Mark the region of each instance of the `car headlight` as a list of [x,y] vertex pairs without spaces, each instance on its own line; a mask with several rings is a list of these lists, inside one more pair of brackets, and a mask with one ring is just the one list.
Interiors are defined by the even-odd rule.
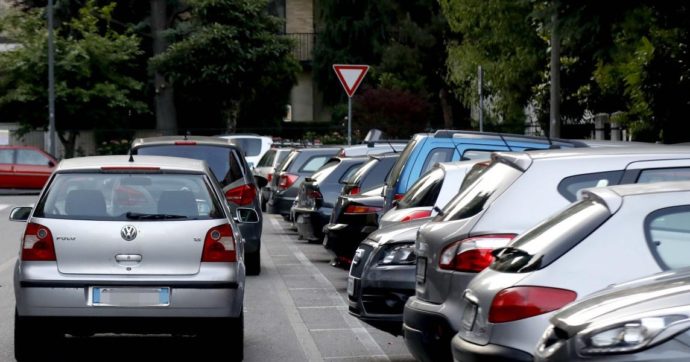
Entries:
[[[683,315],[670,315],[662,316],[648,317],[616,324],[601,328],[592,329],[581,332],[580,341],[582,345],[581,353],[585,354],[603,354],[626,353],[638,351],[647,348],[664,341],[672,337],[679,332],[688,328],[688,317]],[[685,323],[676,323],[685,319]]]
[[416,262],[416,256],[414,252],[414,242],[409,243],[392,245],[382,253],[381,257],[378,263],[380,265],[414,265]]

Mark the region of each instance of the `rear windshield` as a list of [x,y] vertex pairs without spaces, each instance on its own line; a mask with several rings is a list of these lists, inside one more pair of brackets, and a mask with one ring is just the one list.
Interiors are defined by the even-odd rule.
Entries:
[[259,162],[258,161],[257,167],[270,167],[273,163],[276,156],[277,152],[276,150],[268,150],[262,157]]
[[414,139],[407,144],[405,148],[400,155],[388,176],[386,179],[386,183],[389,187],[393,187],[397,182],[400,176],[405,165],[409,159],[418,141]]
[[363,164],[357,171],[352,174],[347,178],[343,178],[343,183],[354,185],[359,185],[362,181],[366,174],[373,170],[379,162],[379,160],[375,158],[371,158]]
[[296,150],[292,150],[289,154],[279,165],[276,169],[280,172],[285,171],[288,169],[293,162],[298,156],[300,151]]
[[44,218],[88,220],[130,220],[153,221],[215,219],[223,217],[223,212],[210,186],[205,180],[205,176],[201,174],[176,174],[168,173],[162,174],[122,173],[61,173],[56,175],[45,195],[36,207],[34,216]]
[[256,156],[260,155],[262,143],[260,139],[252,138],[231,138],[230,141],[240,147],[246,156]]
[[441,168],[436,168],[422,176],[406,193],[404,197],[398,202],[398,209],[403,209],[411,207],[423,207],[434,206],[438,197],[440,191],[443,184],[445,173]]
[[522,175],[521,171],[507,164],[500,162],[493,162],[489,167],[482,171],[474,178],[474,182],[468,185],[463,185],[461,190],[446,206],[440,214],[436,217],[436,221],[447,221],[463,219],[476,215],[483,210],[486,203],[494,194],[501,193],[506,189],[518,178]]
[[206,162],[218,181],[224,186],[242,178],[244,174],[242,166],[234,153],[232,148],[219,146],[201,145],[152,145],[138,148],[134,152],[141,155],[149,155],[179,157],[202,160]]
[[571,249],[606,221],[611,214],[606,206],[595,200],[583,200],[570,205],[567,209],[522,234],[505,248],[499,250],[495,256],[495,262],[491,265],[492,269],[503,272],[520,273],[538,270],[547,266]]
[[340,160],[336,159],[333,159],[322,166],[309,178],[319,181],[324,179],[333,172],[340,163]]

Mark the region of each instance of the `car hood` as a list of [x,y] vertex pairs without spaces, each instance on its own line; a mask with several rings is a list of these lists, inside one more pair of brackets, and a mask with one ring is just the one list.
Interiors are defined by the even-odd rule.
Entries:
[[404,223],[397,223],[377,230],[371,233],[368,237],[369,241],[380,245],[388,243],[404,241],[414,241],[416,238],[417,232],[421,226],[431,220],[431,218],[425,218],[423,219],[419,219]]
[[690,296],[690,268],[655,274],[651,276],[615,285],[590,295],[584,299],[570,304],[562,309],[551,318],[551,323],[571,336],[585,329],[591,325],[610,320],[623,319],[655,311],[674,307],[687,305],[687,301]]

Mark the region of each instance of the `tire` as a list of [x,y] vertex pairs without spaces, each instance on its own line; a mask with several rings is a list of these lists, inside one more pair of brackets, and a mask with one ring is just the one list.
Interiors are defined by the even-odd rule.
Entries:
[[243,312],[236,318],[224,319],[218,323],[212,323],[215,325],[198,335],[202,338],[202,342],[208,345],[207,351],[218,351],[220,346],[228,346],[227,350],[232,352],[231,354],[213,355],[203,356],[206,361],[243,361],[244,355],[244,321]]
[[[17,310],[15,308],[14,329],[14,354],[17,362],[40,361],[50,360],[55,358],[56,349],[59,345],[58,340],[60,335],[47,324],[38,322],[34,320],[18,316]],[[37,348],[36,341],[40,341],[41,348]]]
[[246,271],[247,275],[259,275],[261,271],[261,265],[260,250],[253,253],[249,253],[245,254],[245,263]]

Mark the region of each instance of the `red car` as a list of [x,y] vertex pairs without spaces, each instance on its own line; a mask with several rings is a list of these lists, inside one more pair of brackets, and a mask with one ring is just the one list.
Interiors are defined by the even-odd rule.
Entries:
[[37,148],[29,146],[0,146],[0,189],[42,189],[58,162],[54,157]]

